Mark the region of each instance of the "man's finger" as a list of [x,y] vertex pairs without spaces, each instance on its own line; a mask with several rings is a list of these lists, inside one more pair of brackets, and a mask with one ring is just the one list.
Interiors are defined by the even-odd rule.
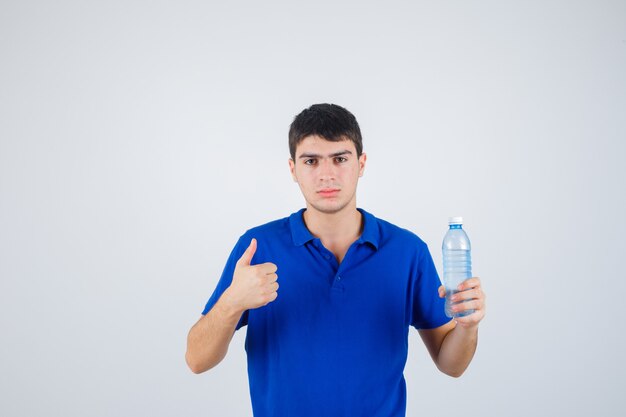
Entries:
[[242,255],[236,264],[244,266],[249,266],[254,255],[256,251],[257,246],[257,242],[255,238],[252,238],[250,244],[246,250]]
[[438,293],[440,298],[444,298],[446,293],[445,288],[442,284],[438,289]]
[[480,286],[480,279],[477,277],[473,277],[466,280],[460,284],[459,285],[457,289],[460,291],[462,291]]
[[458,303],[455,303],[452,307],[453,312],[461,312],[470,310],[474,310],[474,311],[482,309],[483,305],[482,304],[479,300],[469,300]]
[[276,272],[277,268],[276,264],[270,262],[266,262],[266,263],[255,265],[256,268],[265,274],[271,274]]
[[460,291],[456,293],[456,294],[452,296],[452,301],[459,301],[471,299],[476,299],[481,298],[482,294],[478,289],[468,289],[470,290]]

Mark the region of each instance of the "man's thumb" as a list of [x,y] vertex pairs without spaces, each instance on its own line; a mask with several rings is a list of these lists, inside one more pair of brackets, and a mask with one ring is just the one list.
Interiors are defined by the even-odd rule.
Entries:
[[446,294],[445,288],[442,284],[438,289],[438,293],[440,298],[444,298]]
[[239,259],[238,264],[244,265],[245,266],[249,266],[254,255],[256,251],[257,246],[257,242],[255,238],[252,238],[250,244],[246,250]]

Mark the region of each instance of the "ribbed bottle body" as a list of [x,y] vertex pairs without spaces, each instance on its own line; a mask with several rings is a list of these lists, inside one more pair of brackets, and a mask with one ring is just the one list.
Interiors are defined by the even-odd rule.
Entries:
[[446,315],[449,317],[460,317],[468,315],[474,312],[474,310],[468,310],[461,313],[454,313],[451,309],[453,304],[450,300],[451,296],[458,292],[457,286],[472,276],[471,253],[471,247],[469,239],[461,224],[450,224],[450,228],[446,234],[442,245],[443,255],[443,269],[444,273],[443,280],[444,286],[446,290]]

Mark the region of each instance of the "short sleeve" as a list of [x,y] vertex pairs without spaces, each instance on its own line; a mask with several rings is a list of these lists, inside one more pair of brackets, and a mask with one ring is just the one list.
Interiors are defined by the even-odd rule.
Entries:
[[[232,281],[236,264],[239,259],[248,246],[249,242],[246,242],[244,236],[240,237],[238,241],[228,257],[227,261],[217,285],[213,293],[206,304],[204,309],[201,315],[206,315],[213,307],[227,288],[229,287]],[[237,330],[247,324],[248,316],[248,311],[245,311],[239,321],[236,327]]]
[[438,327],[451,321],[445,314],[445,299],[439,297],[437,288],[441,285],[437,271],[427,246],[425,244],[420,249],[418,256],[417,272],[413,286],[412,315],[411,325],[418,329],[430,329]]

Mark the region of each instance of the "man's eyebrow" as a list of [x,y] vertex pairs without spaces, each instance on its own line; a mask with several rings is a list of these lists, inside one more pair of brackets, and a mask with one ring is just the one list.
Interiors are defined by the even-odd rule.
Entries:
[[[348,150],[343,150],[328,155],[329,158],[352,154],[352,152]],[[304,158],[320,158],[323,156],[322,155],[310,153],[305,153],[303,154],[302,154],[298,157],[299,159]]]

